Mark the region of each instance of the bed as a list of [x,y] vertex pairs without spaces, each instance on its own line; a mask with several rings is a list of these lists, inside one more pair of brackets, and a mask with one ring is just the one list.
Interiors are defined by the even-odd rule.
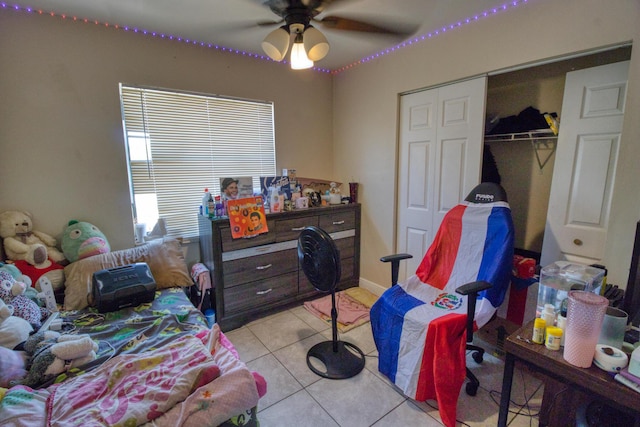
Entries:
[[[234,347],[216,325],[209,329],[202,313],[190,301],[186,279],[180,286],[159,285],[152,302],[107,313],[100,313],[90,306],[68,310],[65,290],[65,309],[59,313],[64,333],[78,335],[87,334],[97,346],[95,360],[53,377],[43,378],[43,382],[33,387],[17,385],[8,389],[0,402],[0,425],[31,426],[71,425],[174,426],[257,426],[257,406],[260,396],[266,392],[266,383],[258,373],[250,371],[238,357]],[[132,260],[117,253],[93,265],[89,270],[111,264],[115,256],[116,264]],[[160,247],[142,249],[145,253],[168,250],[160,241]],[[140,250],[136,249],[136,261],[140,260]],[[67,279],[77,273],[69,269]]]

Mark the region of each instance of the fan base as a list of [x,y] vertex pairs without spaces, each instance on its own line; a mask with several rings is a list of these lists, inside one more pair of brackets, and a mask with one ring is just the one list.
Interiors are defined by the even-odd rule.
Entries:
[[[333,349],[334,341],[325,341],[315,345],[307,352],[307,365],[313,372],[320,376],[330,379],[344,379],[352,377],[361,372],[365,365],[365,357],[363,352],[356,346],[348,342],[337,341],[336,345],[337,351]],[[326,370],[322,371],[315,367],[311,362],[310,358],[314,358],[323,363]]]

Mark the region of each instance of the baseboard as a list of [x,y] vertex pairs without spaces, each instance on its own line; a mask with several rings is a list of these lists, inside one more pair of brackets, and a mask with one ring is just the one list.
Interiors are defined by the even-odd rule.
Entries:
[[359,280],[359,286],[363,288],[376,295],[380,296],[388,287],[385,287],[378,284],[365,279],[361,277]]

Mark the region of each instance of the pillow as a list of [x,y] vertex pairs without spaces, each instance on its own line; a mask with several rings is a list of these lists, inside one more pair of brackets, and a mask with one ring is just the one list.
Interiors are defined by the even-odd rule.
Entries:
[[166,237],[162,239],[154,240],[144,245],[89,257],[72,263],[65,267],[65,291],[64,306],[65,310],[78,310],[88,306],[88,297],[91,293],[93,273],[100,270],[141,262],[147,263],[155,280],[158,289],[180,286],[191,286],[193,282],[189,274],[180,243],[174,238]]

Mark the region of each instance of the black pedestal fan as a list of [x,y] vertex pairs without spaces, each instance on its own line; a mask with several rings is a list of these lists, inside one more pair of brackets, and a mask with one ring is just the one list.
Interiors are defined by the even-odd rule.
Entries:
[[[363,353],[358,347],[351,343],[338,340],[337,331],[337,315],[335,289],[341,274],[340,255],[332,238],[323,230],[314,226],[309,226],[302,231],[298,240],[298,256],[304,273],[313,286],[321,292],[331,292],[332,304],[331,314],[332,322],[332,341],[327,341],[316,344],[307,352],[307,365],[315,373],[320,376],[331,379],[343,379],[352,377],[358,374],[365,366],[365,357]],[[311,363],[311,358],[315,358],[324,364],[325,369],[323,372]]]

